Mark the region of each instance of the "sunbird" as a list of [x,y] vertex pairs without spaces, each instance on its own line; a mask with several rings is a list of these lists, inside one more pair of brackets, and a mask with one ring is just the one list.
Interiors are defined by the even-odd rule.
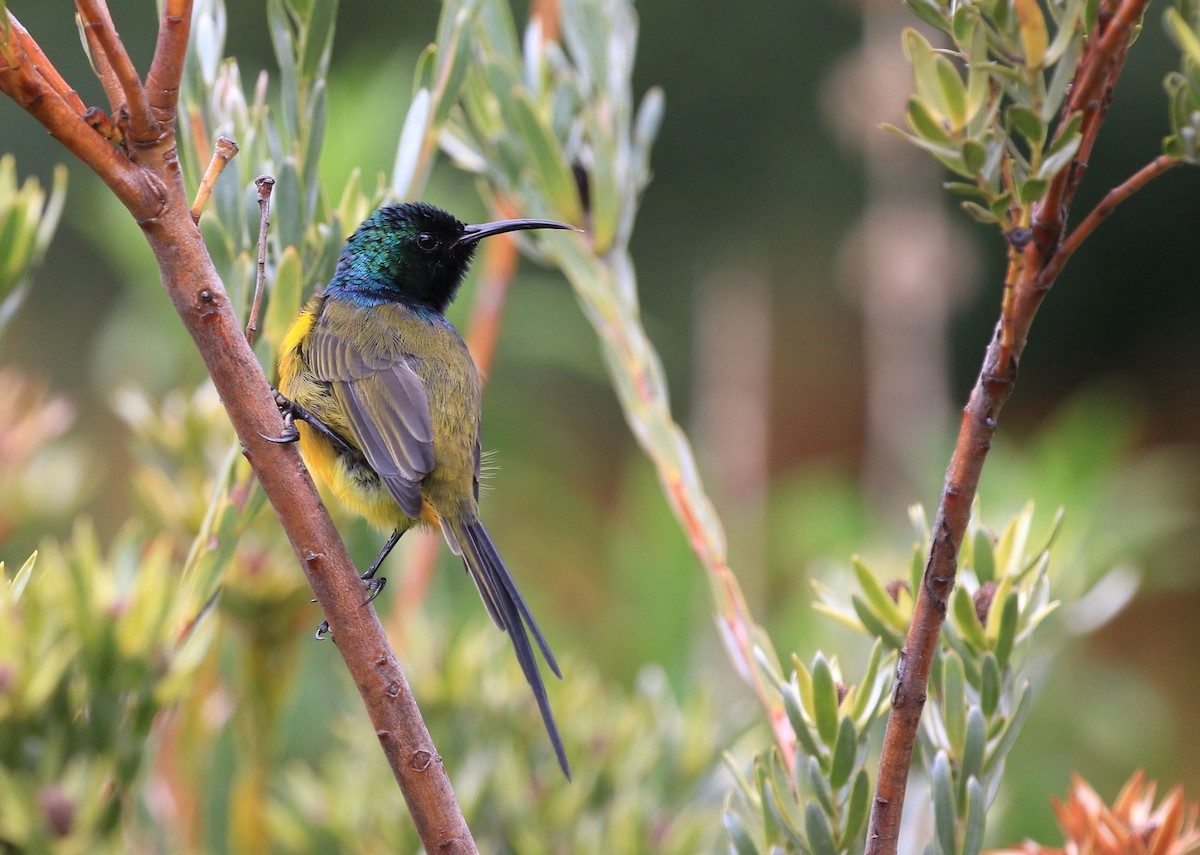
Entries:
[[576,229],[566,223],[537,219],[511,219],[468,226],[435,206],[414,202],[382,206],[368,217],[345,243],[330,283],[302,309],[283,338],[278,402],[288,429],[274,441],[296,441],[311,476],[376,528],[392,533],[364,576],[372,600],[385,581],[375,573],[403,534],[415,526],[440,528],[453,553],[461,556],[494,623],[508,633],[525,676],[530,685],[564,774],[570,779],[569,765],[527,632],[531,632],[549,669],[561,679],[561,672],[546,641],[478,515],[481,450],[481,386],[477,368],[465,344],[444,313],[462,283],[479,241],[489,236],[527,229]]

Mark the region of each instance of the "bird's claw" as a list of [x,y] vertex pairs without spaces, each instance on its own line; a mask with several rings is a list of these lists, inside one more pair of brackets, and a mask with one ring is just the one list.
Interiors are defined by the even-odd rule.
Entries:
[[318,625],[315,635],[315,639],[319,641],[324,640],[327,638],[332,638],[330,626],[328,620],[322,620]]
[[283,418],[285,426],[281,436],[274,437],[259,433],[266,440],[281,444],[296,442],[300,437],[295,421],[303,421],[337,447],[344,452],[354,453],[355,449],[344,439],[326,425],[312,413],[299,404],[287,398],[278,389],[274,389],[274,401]]
[[387,577],[368,577],[364,576],[362,578],[369,595],[363,606],[370,604],[382,591],[385,586],[387,581]]

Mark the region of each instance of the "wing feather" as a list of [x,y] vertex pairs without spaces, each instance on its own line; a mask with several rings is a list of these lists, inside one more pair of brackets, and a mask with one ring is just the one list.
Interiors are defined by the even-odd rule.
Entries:
[[309,365],[317,377],[329,383],[345,415],[354,440],[403,512],[411,518],[422,516],[422,480],[434,467],[433,431],[427,394],[422,380],[413,367],[412,357],[404,352],[396,335],[371,312],[351,306],[327,304],[309,337]]

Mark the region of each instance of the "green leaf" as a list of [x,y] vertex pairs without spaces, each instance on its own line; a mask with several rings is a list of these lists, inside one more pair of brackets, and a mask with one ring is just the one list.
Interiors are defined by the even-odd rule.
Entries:
[[1200,66],[1200,39],[1187,21],[1175,7],[1168,7],[1164,13],[1164,24],[1168,34],[1185,57],[1193,64]]
[[839,855],[834,842],[832,828],[828,818],[817,804],[810,802],[805,807],[805,828],[808,841],[813,855]]
[[856,594],[851,594],[851,604],[863,625],[870,634],[880,639],[891,649],[899,649],[903,643],[903,636],[883,624],[868,605]]
[[996,219],[996,215],[981,205],[973,202],[960,202],[961,207],[974,221],[981,222],[986,226],[994,226],[1001,221]]
[[851,709],[851,715],[860,729],[864,730],[871,711],[870,702],[882,658],[882,641],[877,638],[872,647],[867,666]]
[[[1080,134],[1076,133],[1068,138],[1060,138],[1044,158],[1039,166],[1037,174],[1039,178],[1047,181],[1055,176],[1059,172],[1069,166],[1079,148],[1082,139]],[[1032,183],[1035,179],[1030,179],[1025,185]]]
[[916,30],[909,28],[902,33],[902,42],[905,54],[912,68],[915,89],[919,98],[929,105],[931,111],[942,118],[949,118],[950,112],[939,79],[935,60],[936,56],[932,47],[926,39]]
[[862,834],[866,826],[871,793],[870,781],[866,768],[860,768],[855,777],[845,815],[841,841],[844,848],[854,845]]
[[955,800],[953,782],[950,763],[945,751],[939,750],[933,764],[931,787],[933,803],[935,840],[939,851],[944,855],[953,855],[957,852],[956,839],[957,814]]
[[966,718],[966,679],[962,657],[952,650],[948,650],[945,655],[942,667],[942,677],[941,684],[943,719],[950,745],[956,757],[961,757],[965,738]]
[[814,717],[818,733],[825,744],[832,747],[836,738],[838,707],[837,692],[832,670],[824,655],[819,651],[814,658],[812,670]]
[[987,744],[986,725],[982,712],[978,706],[970,705],[967,716],[966,737],[963,745],[958,772],[960,784],[964,791],[960,799],[961,804],[965,795],[965,786],[969,779],[981,777],[983,761]]
[[761,855],[753,840],[739,816],[734,811],[727,800],[723,815],[724,825],[731,844],[736,855]]
[[[998,664],[1003,669],[1008,667],[1010,658],[1015,642],[1019,613],[1018,595],[1014,592],[1005,596],[1002,606],[996,636],[995,652]],[[996,610],[997,602],[994,598],[991,609]]]
[[991,775],[1003,761],[1014,744],[1024,720],[1032,703],[1032,694],[1029,690],[1029,683],[1026,679],[1020,688],[1015,710],[1010,717],[1004,721],[996,741],[987,753],[983,767],[983,773],[985,777]]
[[427,168],[418,176],[417,171],[429,124],[431,109],[431,95],[428,89],[421,89],[416,93],[407,113],[400,136],[392,172],[391,187],[394,198],[408,200],[419,194],[427,177]]
[[967,783],[967,811],[963,846],[961,850],[962,855],[977,855],[981,852],[986,824],[986,799],[983,786],[977,778],[971,776]]
[[906,4],[915,15],[922,21],[943,32],[950,32],[950,24],[939,3],[934,0],[905,0]]
[[1034,148],[1040,148],[1046,138],[1047,126],[1038,113],[1027,106],[1019,105],[1011,105],[1007,111],[1007,115],[1014,128],[1026,138]]
[[273,194],[274,200],[272,211],[281,247],[285,248],[290,246],[303,247],[306,219],[303,208],[304,200],[294,157],[285,157],[276,168],[276,182]]
[[536,184],[543,194],[549,209],[562,219],[573,223],[583,221],[579,206],[579,196],[571,169],[566,161],[560,144],[526,92],[519,90],[513,93],[511,120],[528,153],[528,165],[532,167],[537,177]]
[[951,602],[954,627],[965,641],[977,650],[983,650],[989,647],[983,626],[980,624],[973,599],[963,586],[957,584],[951,595]]
[[987,530],[982,527],[976,530],[973,539],[973,565],[977,579],[982,583],[995,580],[995,558],[992,541]]
[[935,115],[926,101],[916,95],[912,95],[908,98],[906,116],[909,126],[918,137],[948,151],[953,151],[953,142],[943,125],[941,120]]
[[946,107],[946,114],[955,132],[966,125],[968,118],[966,86],[957,68],[948,58],[942,55],[936,55],[934,66],[942,93],[942,99]]
[[833,796],[827,780],[823,775],[819,762],[814,758],[809,758],[803,773],[807,781],[809,791],[826,815],[831,815],[835,812],[833,804]]
[[964,142],[961,149],[962,157],[965,166],[968,171],[972,173],[978,173],[982,171],[986,163],[987,155],[987,149],[983,144],[976,140],[971,139]]
[[995,713],[998,705],[1001,688],[1001,681],[1000,668],[995,654],[991,651],[987,651],[981,659],[981,669],[980,706],[985,716],[989,718]]
[[310,81],[322,75],[328,66],[329,56],[332,45],[338,7],[338,0],[321,0],[310,7],[306,25],[303,31],[303,54],[301,58],[301,74]]
[[840,788],[848,781],[854,766],[858,751],[857,733],[853,719],[848,715],[843,717],[839,726],[832,756],[829,774],[829,783],[835,790]]
[[286,331],[299,311],[302,299],[303,274],[302,263],[298,249],[294,246],[287,246],[284,251],[276,267],[274,281],[271,288],[262,325],[263,337],[270,345],[272,356],[270,364],[275,365],[275,357],[279,354]]
[[1041,119],[1047,123],[1060,113],[1067,89],[1073,80],[1082,50],[1083,39],[1078,37],[1069,40],[1065,46],[1063,54],[1055,64],[1053,73],[1046,90],[1046,96],[1041,107]]
[[855,554],[852,558],[852,566],[857,580],[872,610],[884,621],[899,631],[906,631],[910,620],[901,613],[892,597],[871,570]]
[[1018,197],[1022,204],[1031,204],[1040,200],[1045,194],[1049,183],[1048,179],[1042,178],[1030,178],[1018,185]]

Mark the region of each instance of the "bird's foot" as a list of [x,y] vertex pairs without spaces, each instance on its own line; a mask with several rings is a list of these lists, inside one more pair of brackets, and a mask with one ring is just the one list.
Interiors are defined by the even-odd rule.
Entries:
[[387,582],[387,578],[364,574],[361,578],[368,593],[368,597],[363,605],[369,605],[381,593]]
[[326,620],[322,620],[319,624],[315,634],[315,639],[319,641],[324,640],[328,638],[332,641],[332,636],[329,622]]
[[277,437],[259,433],[266,440],[280,444],[286,444],[298,441],[300,435],[294,422],[303,421],[337,447],[346,452],[355,451],[347,442],[312,413],[299,404],[287,398],[278,390],[273,388],[275,403],[283,418],[285,427],[281,435]]

